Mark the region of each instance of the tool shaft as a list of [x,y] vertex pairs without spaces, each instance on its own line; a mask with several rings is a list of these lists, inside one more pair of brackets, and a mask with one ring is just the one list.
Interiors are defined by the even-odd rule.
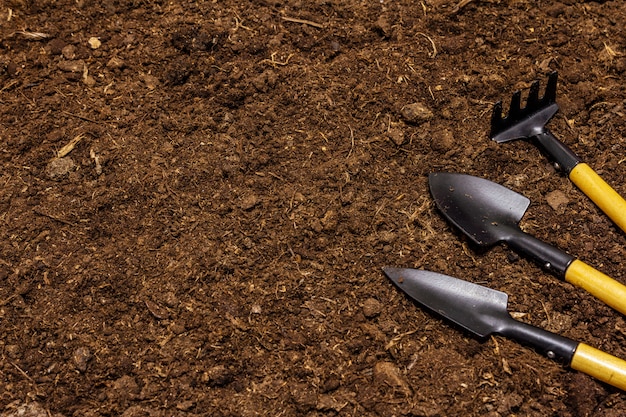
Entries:
[[595,378],[618,388],[622,390],[626,390],[626,361],[599,350],[583,343],[579,343],[571,362],[570,367],[575,370],[583,372]]
[[589,197],[619,228],[626,232],[626,201],[591,168],[586,163],[580,163],[571,170],[569,177],[575,185]]
[[570,283],[586,291],[616,310],[626,315],[626,286],[579,260],[574,260],[570,265],[565,273],[565,280]]

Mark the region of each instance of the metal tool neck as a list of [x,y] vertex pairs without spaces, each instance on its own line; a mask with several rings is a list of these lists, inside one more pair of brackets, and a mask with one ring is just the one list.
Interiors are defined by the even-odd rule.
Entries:
[[527,256],[533,260],[548,271],[556,275],[560,278],[564,278],[565,273],[571,263],[576,258],[563,251],[522,231],[522,230],[516,227],[514,233],[511,233],[505,241],[508,246],[515,251]]
[[523,322],[517,321],[511,318],[506,324],[497,334],[507,337],[527,345],[531,346],[549,358],[562,362],[569,366],[578,344],[576,341],[544,330]]
[[582,161],[575,153],[559,140],[545,127],[541,132],[536,133],[533,137],[533,139],[541,150],[557,165],[557,169],[569,174],[572,169]]

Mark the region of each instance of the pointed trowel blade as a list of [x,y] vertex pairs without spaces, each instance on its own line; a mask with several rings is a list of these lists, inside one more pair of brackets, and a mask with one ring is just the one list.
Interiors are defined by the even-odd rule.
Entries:
[[417,269],[386,267],[382,269],[386,276],[408,295],[423,306],[439,314],[479,337],[484,338],[493,333],[497,333],[512,320],[507,310],[508,297],[505,293],[459,279],[429,271]]

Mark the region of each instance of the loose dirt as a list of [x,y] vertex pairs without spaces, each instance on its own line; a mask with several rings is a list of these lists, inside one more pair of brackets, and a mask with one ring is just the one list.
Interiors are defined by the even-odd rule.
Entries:
[[56,1],[0,0],[0,409],[3,416],[408,416],[617,416],[626,413],[625,394],[501,337],[479,341],[426,312],[406,298],[380,272],[384,265],[425,268],[483,284],[510,294],[510,310],[523,320],[626,358],[626,323],[623,317],[589,295],[557,279],[503,247],[479,251],[446,223],[431,202],[426,179],[430,171],[460,171],[502,183],[533,200],[521,227],[566,250],[624,283],[625,236],[529,142],[497,144],[487,138],[492,104],[558,69],[560,112],[549,128],[625,196],[626,101],[626,7],[622,1],[439,0],[219,1]]

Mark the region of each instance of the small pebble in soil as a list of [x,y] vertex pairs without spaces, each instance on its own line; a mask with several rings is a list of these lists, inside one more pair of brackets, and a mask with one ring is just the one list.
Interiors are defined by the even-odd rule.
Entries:
[[433,112],[425,105],[419,102],[415,102],[405,106],[401,109],[401,113],[404,120],[409,123],[415,124],[419,124],[427,121],[433,118],[434,116]]
[[431,148],[436,151],[444,153],[454,148],[455,140],[453,132],[449,129],[443,129],[438,133],[433,136],[433,140],[431,142]]
[[546,194],[546,200],[549,206],[555,211],[559,212],[561,207],[562,206],[566,206],[569,202],[569,200],[565,194],[565,193],[560,190],[555,190]]
[[93,357],[89,349],[85,347],[79,347],[73,352],[72,357],[72,362],[75,368],[82,373],[86,371],[89,360]]
[[139,395],[141,390],[139,385],[134,377],[128,375],[124,375],[113,382],[111,386],[112,391],[116,393],[121,394],[123,398],[131,399],[135,398]]
[[377,300],[373,298],[369,298],[364,301],[362,309],[364,314],[366,318],[370,319],[375,317],[379,315],[381,311],[382,307],[381,303]]
[[179,321],[176,321],[170,325],[169,328],[174,334],[178,335],[182,334],[186,331],[186,327],[184,323]]
[[96,37],[91,37],[90,39],[89,37],[88,43],[91,49],[97,49],[101,47],[101,41]]
[[396,365],[390,362],[378,362],[374,367],[373,373],[375,382],[379,385],[388,385],[399,389],[404,395],[411,395],[411,390],[407,382]]
[[61,158],[55,158],[51,160],[48,164],[46,168],[46,172],[49,178],[55,180],[59,180],[63,178],[75,169],[76,165],[72,158],[68,157]]
[[240,206],[241,209],[246,211],[250,210],[256,206],[260,201],[260,200],[257,195],[252,194],[248,194],[242,198]]
[[403,131],[397,128],[391,128],[387,133],[388,138],[395,144],[400,147],[404,142],[405,140],[405,136]]
[[58,38],[54,38],[47,45],[48,49],[52,55],[60,55],[67,44],[66,43],[63,39]]
[[61,52],[63,56],[66,60],[74,60],[76,57],[76,47],[73,45],[66,45],[62,48]]
[[85,62],[82,60],[64,60],[59,62],[58,67],[63,71],[73,73],[83,73],[85,66]]

